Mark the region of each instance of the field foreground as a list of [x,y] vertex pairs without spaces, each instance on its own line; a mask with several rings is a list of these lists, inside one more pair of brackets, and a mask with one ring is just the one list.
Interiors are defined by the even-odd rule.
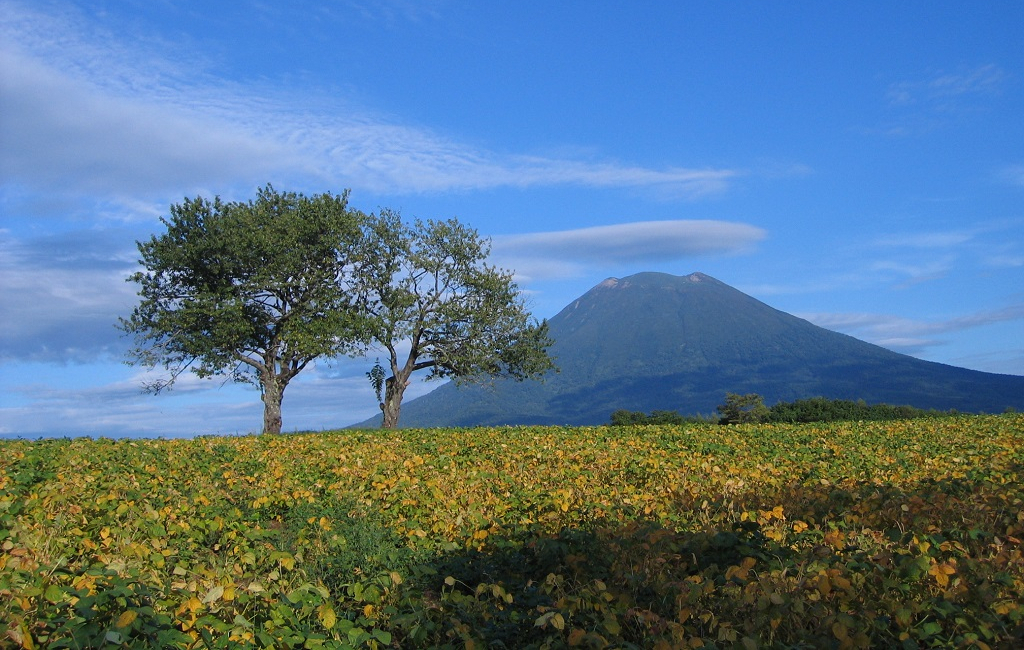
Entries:
[[1024,648],[1024,415],[954,417],[897,422],[759,426],[541,427],[375,431],[181,440],[0,441],[0,646],[28,647],[582,647]]

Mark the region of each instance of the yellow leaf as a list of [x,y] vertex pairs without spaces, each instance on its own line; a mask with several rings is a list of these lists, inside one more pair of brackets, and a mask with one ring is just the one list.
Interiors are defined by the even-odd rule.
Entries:
[[363,609],[363,613],[366,618],[372,617],[374,612],[374,606],[371,604],[366,604]]
[[833,575],[831,579],[832,586],[838,587],[844,590],[850,590],[852,586],[849,580],[839,575]]
[[831,583],[826,575],[818,575],[817,582],[816,586],[818,591],[821,595],[826,597],[830,594],[831,590]]
[[36,646],[26,623],[22,622],[19,626],[10,628],[7,633],[16,643],[20,644],[20,647],[26,650],[34,650]]
[[202,603],[207,604],[213,603],[220,599],[223,595],[225,590],[223,586],[218,585],[210,589],[205,596],[202,601]]
[[319,607],[319,618],[324,627],[329,630],[335,626],[337,619],[336,614],[331,606],[324,604]]
[[235,585],[230,585],[226,587],[225,586],[222,598],[226,601],[232,601],[235,596]]
[[565,625],[565,621],[563,617],[560,613],[555,613],[550,622],[554,628],[560,631],[564,629]]
[[137,618],[137,612],[133,610],[127,610],[119,616],[115,623],[115,627],[120,628],[126,628],[132,624]]

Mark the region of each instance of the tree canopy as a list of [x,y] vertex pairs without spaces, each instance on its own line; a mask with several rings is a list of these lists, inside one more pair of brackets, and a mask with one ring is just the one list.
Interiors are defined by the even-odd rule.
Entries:
[[[456,219],[405,224],[396,211],[384,210],[371,218],[366,229],[365,251],[357,282],[361,288],[361,302],[370,322],[371,339],[386,353],[388,376],[384,381],[384,393],[381,405],[384,428],[397,427],[403,395],[414,372],[428,370],[427,379],[452,378],[457,381],[470,381],[503,376],[519,380],[540,376],[555,367],[546,350],[551,345],[546,322],[536,322],[531,316],[511,273],[487,264],[490,242]],[[370,380],[378,383],[382,375],[375,371]]]
[[263,432],[281,431],[281,402],[288,383],[314,359],[359,351],[367,334],[366,323],[348,279],[360,253],[365,215],[348,207],[348,191],[338,195],[326,193],[309,197],[291,192],[279,193],[268,183],[251,202],[225,202],[198,197],[170,206],[170,217],[161,219],[167,232],[137,244],[144,269],[128,278],[139,285],[140,302],[128,319],[121,319],[121,328],[136,339],[128,359],[151,367],[162,366],[171,374],[146,386],[155,393],[171,385],[187,369],[202,377],[221,375],[259,387],[264,405]]
[[716,408],[721,416],[721,424],[728,424],[755,423],[764,421],[768,415],[768,409],[765,405],[761,395],[754,393],[742,395],[730,392],[726,394],[725,403]]

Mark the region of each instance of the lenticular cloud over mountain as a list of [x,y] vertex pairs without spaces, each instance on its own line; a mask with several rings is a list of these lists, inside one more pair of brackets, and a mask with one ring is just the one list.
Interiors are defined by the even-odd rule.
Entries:
[[734,253],[748,248],[764,238],[766,233],[762,228],[743,223],[711,220],[668,220],[616,224],[561,231],[532,233],[497,237],[493,241],[496,253],[500,255],[606,262],[616,263],[674,259],[699,255]]

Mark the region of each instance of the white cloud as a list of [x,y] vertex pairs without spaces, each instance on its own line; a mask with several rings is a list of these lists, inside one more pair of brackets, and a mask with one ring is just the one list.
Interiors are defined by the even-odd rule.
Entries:
[[[74,436],[85,435],[111,437],[176,437],[209,434],[229,434],[259,432],[262,421],[262,408],[258,395],[253,391],[247,394],[235,386],[221,393],[206,391],[198,396],[194,393],[172,393],[156,396],[139,395],[136,387],[125,386],[100,386],[93,390],[69,390],[38,386],[30,387],[26,392],[31,401],[23,406],[0,408],[1,434],[24,436]],[[118,401],[106,401],[111,394],[122,396]]]
[[997,178],[1002,182],[1018,187],[1024,187],[1024,165],[1010,165],[1005,167],[997,172]]
[[[156,395],[142,395],[142,385],[159,375],[159,371],[139,370],[124,378],[85,388],[73,388],[38,382],[14,387],[17,405],[0,407],[0,435],[41,436],[84,435],[115,437],[174,437],[200,435],[253,433],[261,430],[263,408],[258,391],[248,386],[225,382],[223,378],[201,379],[191,374],[181,375],[172,390]],[[365,420],[379,413],[373,391],[363,373],[372,365],[367,359],[343,359],[308,367],[289,385],[282,404],[284,431],[312,431],[344,427]],[[442,382],[415,381],[406,393],[406,402],[436,389]]]
[[0,232],[0,302],[9,316],[0,332],[0,360],[31,359],[61,362],[90,360],[124,351],[124,342],[115,328],[118,316],[127,316],[135,301],[135,290],[125,279],[135,268],[134,241],[125,230],[111,231],[78,231],[29,240],[16,239],[6,232]]
[[993,268],[1014,268],[1024,266],[1024,251],[1020,250],[1020,246],[1008,245],[996,247],[986,255],[982,261],[984,265]]
[[869,266],[872,271],[881,272],[887,275],[894,275],[903,279],[899,286],[904,287],[941,278],[945,276],[953,266],[954,258],[949,255],[940,259],[922,261],[916,264],[903,261],[884,260],[875,262]]
[[188,97],[179,97],[176,105],[153,96],[123,97],[81,79],[73,78],[34,59],[6,51],[0,53],[0,87],[4,145],[0,159],[0,171],[6,179],[38,188],[53,187],[81,192],[127,193],[163,191],[169,188],[194,187],[205,182],[223,182],[241,177],[255,182],[270,173],[270,161],[276,160],[292,165],[298,152],[289,152],[283,144],[234,125],[223,115],[187,107]]
[[890,84],[886,97],[893,112],[894,120],[878,126],[860,129],[865,133],[885,135],[891,137],[904,137],[929,133],[946,127],[953,122],[973,114],[1004,88],[1008,75],[996,64],[984,64],[973,67],[962,67],[953,71],[939,71],[918,79],[902,81]]
[[325,89],[262,87],[240,88],[207,72],[176,65],[154,45],[135,42],[127,48],[111,44],[70,15],[59,20],[7,3],[8,18],[0,23],[0,133],[5,144],[0,153],[0,172],[11,182],[55,191],[100,192],[112,195],[190,191],[212,185],[250,188],[267,180],[318,179],[329,186],[396,192],[419,192],[561,185],[644,188],[692,199],[725,190],[738,172],[726,169],[650,168],[618,162],[501,154],[467,145],[420,127],[406,126],[326,98]]
[[974,238],[974,234],[966,231],[948,231],[944,232],[929,232],[898,234],[886,235],[876,239],[875,244],[879,246],[917,248],[946,248],[958,246],[969,242]]
[[949,103],[952,99],[965,96],[991,94],[999,91],[1003,87],[1007,74],[995,64],[986,64],[971,68],[964,67],[952,72],[938,72],[927,78],[890,84],[888,98],[893,105],[904,106],[922,102],[928,102],[940,107]]
[[1024,302],[995,310],[988,310],[940,321],[925,321],[884,314],[862,313],[803,313],[799,316],[819,326],[849,334],[888,348],[908,353],[916,353],[924,348],[943,343],[937,336],[1008,321],[1024,320]]
[[710,220],[669,220],[626,223],[559,231],[497,236],[493,240],[494,255],[501,265],[515,270],[526,277],[564,277],[576,274],[586,265],[608,266],[642,262],[648,264],[708,255],[731,254],[746,251],[767,235],[763,229],[748,224]]
[[1024,375],[1024,351],[1018,350],[1000,350],[966,355],[950,359],[951,364],[963,367],[983,369],[984,371],[1005,374]]
[[954,96],[979,93],[991,93],[999,90],[1006,76],[1004,72],[997,66],[993,64],[987,64],[972,68],[964,68],[952,73],[941,73],[926,82],[925,86],[930,93],[935,96]]

